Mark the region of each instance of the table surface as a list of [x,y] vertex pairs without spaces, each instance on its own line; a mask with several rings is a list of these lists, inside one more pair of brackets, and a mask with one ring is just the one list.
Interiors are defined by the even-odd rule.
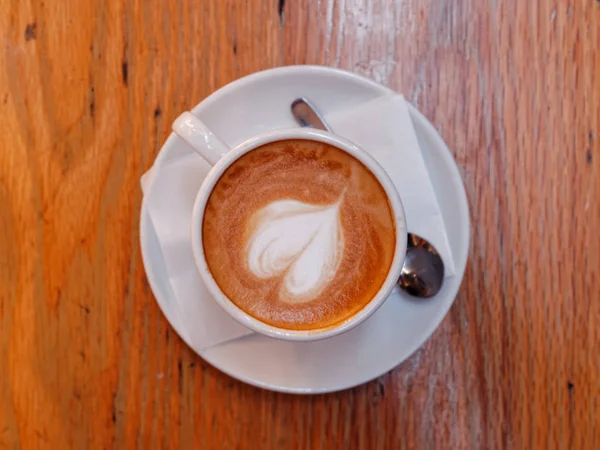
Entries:
[[[398,448],[600,448],[600,81],[600,1],[453,0],[164,0],[2,0],[0,4],[0,362],[0,448],[208,448]],[[292,64],[321,64],[357,72],[401,92],[431,120],[453,152],[464,179],[472,216],[472,244],[465,278],[457,300],[438,330],[417,353],[397,369],[366,385],[335,394],[303,397],[267,392],[235,381],[205,363],[180,340],[157,307],[144,272],[139,249],[140,175],[150,167],[176,116],[227,83],[257,70]]]

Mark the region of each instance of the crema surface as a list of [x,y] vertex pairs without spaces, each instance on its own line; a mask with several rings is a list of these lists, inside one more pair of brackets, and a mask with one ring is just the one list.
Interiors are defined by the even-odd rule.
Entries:
[[233,163],[216,183],[206,206],[202,227],[205,256],[211,273],[221,289],[233,303],[257,319],[274,326],[297,330],[310,330],[336,325],[357,313],[375,296],[387,276],[392,262],[396,239],[395,221],[386,193],[374,175],[356,158],[329,144],[306,140],[287,140],[267,144],[248,153]]

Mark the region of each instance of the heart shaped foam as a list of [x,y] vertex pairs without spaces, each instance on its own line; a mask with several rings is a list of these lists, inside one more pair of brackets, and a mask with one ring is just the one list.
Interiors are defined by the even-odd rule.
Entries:
[[280,300],[290,303],[303,303],[311,301],[325,288],[335,275],[342,260],[344,248],[344,236],[340,216],[340,202],[329,205],[313,205],[294,200],[280,200],[269,204],[256,212],[251,219],[251,230],[246,248],[248,266],[254,275],[263,279],[282,277]]

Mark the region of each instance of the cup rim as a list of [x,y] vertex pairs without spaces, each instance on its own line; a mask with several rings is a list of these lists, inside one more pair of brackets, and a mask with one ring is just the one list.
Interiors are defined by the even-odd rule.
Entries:
[[[380,164],[367,152],[352,142],[329,132],[306,128],[290,128],[262,133],[243,142],[226,153],[212,168],[204,180],[196,196],[192,212],[191,227],[191,238],[194,260],[198,271],[211,295],[220,307],[239,323],[256,332],[277,339],[292,341],[310,341],[324,339],[346,332],[366,320],[380,307],[390,294],[400,276],[405,257],[407,242],[407,229],[405,213],[402,201],[392,180]],[[245,154],[265,144],[288,139],[302,139],[326,143],[346,152],[360,161],[372,172],[384,188],[394,215],[396,231],[396,244],[392,261],[388,274],[382,285],[373,298],[359,311],[342,322],[327,327],[311,330],[292,330],[270,325],[252,316],[239,307],[220,289],[209,268],[205,256],[201,229],[206,205],[214,186],[228,167]],[[398,228],[404,228],[404,233],[398,233]]]

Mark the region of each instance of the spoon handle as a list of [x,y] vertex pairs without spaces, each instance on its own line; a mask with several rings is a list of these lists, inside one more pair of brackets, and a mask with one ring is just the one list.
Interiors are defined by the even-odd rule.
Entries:
[[326,131],[331,131],[325,121],[317,111],[318,111],[307,99],[302,97],[293,101],[291,105],[291,112],[298,123],[303,127],[310,127]]

